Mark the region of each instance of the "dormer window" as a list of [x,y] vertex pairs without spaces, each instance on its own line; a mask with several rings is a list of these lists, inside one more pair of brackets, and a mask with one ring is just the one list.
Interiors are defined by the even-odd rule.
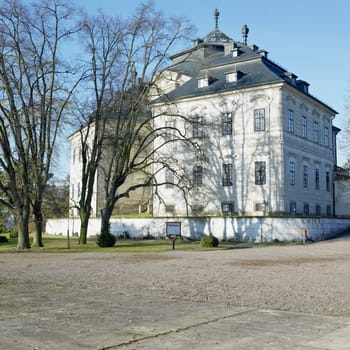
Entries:
[[259,50],[259,47],[257,45],[253,44],[248,46],[251,50],[255,51]]
[[209,79],[204,77],[203,78],[199,78],[198,81],[198,88],[203,88],[208,86],[209,84]]
[[231,72],[226,73],[226,83],[230,83],[238,81],[239,77],[240,79],[241,73],[240,71],[233,71]]
[[208,86],[214,82],[215,80],[215,78],[213,76],[207,75],[206,76],[198,78],[198,88],[203,88]]
[[231,52],[232,52],[232,57],[238,57],[240,55],[241,51],[237,48],[233,48]]

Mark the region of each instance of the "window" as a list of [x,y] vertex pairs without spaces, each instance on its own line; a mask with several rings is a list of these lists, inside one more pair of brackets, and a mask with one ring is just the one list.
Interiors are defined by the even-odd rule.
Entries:
[[327,216],[332,216],[332,209],[331,205],[327,205]]
[[78,200],[80,198],[81,192],[80,185],[80,181],[77,185],[77,194]]
[[198,116],[193,119],[193,126],[192,124],[193,130],[193,137],[198,138],[202,138],[203,136],[203,132],[202,117]]
[[315,171],[315,190],[319,190],[320,188],[320,180],[319,173],[319,169],[316,168]]
[[265,211],[266,209],[266,204],[265,202],[261,202],[259,203],[255,203],[255,211]]
[[265,109],[263,108],[259,109],[255,109],[254,112],[254,122],[255,120],[254,129],[256,131],[264,131],[265,129]]
[[196,186],[201,186],[202,184],[203,170],[202,166],[194,166],[193,169],[193,185]]
[[309,203],[304,203],[304,210],[303,211],[304,215],[309,215]]
[[295,163],[293,162],[289,162],[289,179],[290,185],[295,185]]
[[318,203],[316,206],[316,214],[317,216],[321,216],[321,207]]
[[294,111],[292,110],[288,110],[288,131],[292,133],[294,133]]
[[296,203],[295,201],[291,201],[290,204],[290,214],[292,215],[296,215]]
[[70,195],[71,199],[74,199],[74,193],[75,195],[74,191],[75,193],[74,188],[74,184],[71,184],[71,194]]
[[326,127],[324,129],[324,142],[325,146],[329,146],[329,129],[330,128]]
[[222,114],[222,135],[232,135],[232,114],[230,113],[226,113]]
[[195,214],[199,214],[203,212],[203,206],[201,205],[193,205],[192,208],[192,213]]
[[329,192],[330,192],[330,173],[328,170],[326,173],[326,191]]
[[302,118],[302,137],[307,138],[307,118],[308,117],[304,116]]
[[261,161],[257,161],[259,162],[255,162],[255,184],[258,185],[265,185],[266,183],[266,166],[265,162]]
[[232,164],[223,164],[222,169],[222,185],[225,186],[232,186]]
[[172,188],[174,183],[174,172],[170,169],[166,169],[165,176],[166,188]]
[[222,213],[225,215],[229,215],[233,214],[234,210],[234,203],[230,202],[223,202],[221,203],[222,209]]
[[303,168],[303,186],[304,188],[308,188],[308,167],[304,165]]
[[319,142],[319,129],[318,122],[316,121],[314,121],[313,128],[313,141],[315,142]]
[[75,164],[76,158],[76,150],[74,147],[73,152],[73,164]]
[[165,207],[165,211],[168,213],[174,213],[175,211],[175,205],[166,205]]

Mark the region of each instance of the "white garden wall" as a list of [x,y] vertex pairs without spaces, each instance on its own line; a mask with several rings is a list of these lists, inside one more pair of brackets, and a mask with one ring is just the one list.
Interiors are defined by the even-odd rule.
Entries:
[[[119,236],[127,232],[131,238],[140,238],[151,236],[160,238],[166,236],[166,222],[181,222],[181,226],[182,236],[194,239],[198,239],[204,234],[208,235],[212,234],[220,240],[234,239],[240,241],[251,241],[255,242],[266,241],[272,241],[275,239],[282,241],[299,241],[303,238],[301,233],[302,229],[307,229],[309,237],[315,240],[322,240],[332,236],[345,230],[350,227],[350,219],[316,218],[271,218],[261,217],[239,218],[214,218],[135,218],[111,219],[111,231],[114,235]],[[74,232],[79,232],[80,222],[78,219],[73,220],[61,219],[49,219],[46,224],[46,232],[50,234],[59,234],[66,235],[68,226],[70,234]],[[100,220],[96,218],[90,220],[89,225],[88,236],[99,234],[100,224]]]

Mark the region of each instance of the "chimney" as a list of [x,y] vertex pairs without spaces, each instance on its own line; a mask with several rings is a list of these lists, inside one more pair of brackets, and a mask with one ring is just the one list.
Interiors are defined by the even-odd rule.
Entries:
[[220,14],[218,10],[219,9],[215,9],[214,14],[215,26],[215,30],[219,29],[218,28],[218,19]]
[[203,44],[203,40],[199,38],[198,38],[194,40],[194,47],[195,47],[201,44],[202,42]]
[[246,47],[247,44],[247,41],[249,30],[248,26],[246,24],[242,27],[243,43]]
[[294,74],[290,72],[286,72],[284,73],[287,78],[288,78],[290,83],[294,85],[296,85],[296,79],[298,77]]
[[264,50],[260,50],[256,52],[261,55],[263,57],[267,58],[268,56],[268,52]]
[[309,89],[309,85],[311,84],[309,84],[305,81],[301,80],[297,80],[296,83],[297,88],[305,93],[307,93],[308,95]]

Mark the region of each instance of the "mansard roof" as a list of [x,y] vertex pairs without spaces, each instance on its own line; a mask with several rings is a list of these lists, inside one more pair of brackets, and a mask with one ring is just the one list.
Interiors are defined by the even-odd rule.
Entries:
[[[239,43],[235,43],[236,48],[240,51],[239,57],[232,57],[232,53],[225,55],[223,50],[217,49],[207,57],[203,58],[195,51],[199,50],[196,48],[185,56],[183,60],[169,67],[168,70],[192,77],[188,82],[174,90],[170,97],[177,98],[193,96],[241,88],[250,87],[258,85],[284,81],[284,70],[278,66],[267,60],[250,48]],[[237,71],[241,72],[241,77],[235,82],[227,83],[225,78],[226,74],[233,71]],[[198,78],[211,77],[211,83],[205,88],[198,89]]]
[[[192,48],[179,52],[171,57],[173,64],[166,69],[187,77],[186,82],[178,85],[175,89],[167,94],[167,98],[174,99],[178,99],[192,97],[266,85],[277,83],[286,83],[321,104],[335,114],[338,114],[335,110],[313,96],[309,94],[308,89],[309,84],[302,80],[297,80],[297,76],[283,68],[269,59],[268,54],[265,50],[261,50],[255,45],[247,45],[247,37],[249,30],[245,24],[242,29],[243,38],[242,42],[235,41],[218,29],[217,27],[202,39],[197,39]],[[231,72],[237,72],[239,78],[235,81],[227,82],[226,75]],[[209,79],[208,86],[198,88],[198,79],[205,78]]]

